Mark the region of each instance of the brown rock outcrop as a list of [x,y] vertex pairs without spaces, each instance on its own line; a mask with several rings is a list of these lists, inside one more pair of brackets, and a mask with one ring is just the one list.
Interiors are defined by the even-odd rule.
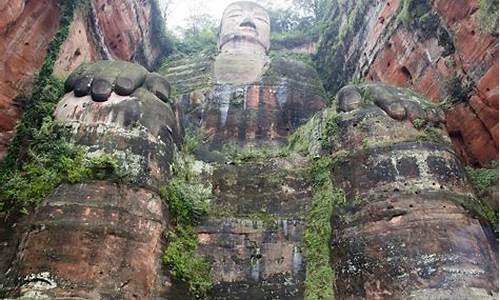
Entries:
[[[442,115],[437,108],[405,90],[383,85],[368,84],[344,87],[337,95],[338,113],[336,120],[322,119],[326,122],[335,122],[337,128],[329,146],[325,149],[332,159],[331,178],[333,184],[345,192],[345,203],[337,205],[332,216],[331,262],[335,272],[334,290],[337,298],[346,299],[496,299],[498,292],[498,256],[492,231],[483,225],[471,212],[478,209],[480,203],[474,196],[459,158],[454,154],[442,123]],[[426,129],[413,125],[411,114],[433,110],[437,117],[429,115]]]
[[[89,7],[76,9],[69,30],[69,35],[59,49],[59,54],[54,67],[54,75],[64,78],[83,62],[90,62],[100,59],[117,59],[137,62],[151,69],[155,67],[162,55],[169,51],[158,31],[160,13],[153,0],[141,1],[137,0],[117,1],[89,0]],[[29,95],[29,84],[36,70],[40,68],[45,59],[47,48],[59,26],[60,11],[56,0],[12,0],[1,4],[0,15],[0,80],[0,160],[4,156],[13,134],[14,129],[23,111],[22,103],[16,101],[17,96]]]
[[[447,114],[447,127],[457,151],[465,162],[474,165],[484,165],[493,160],[498,160],[498,34],[489,33],[479,25],[479,1],[471,0],[450,1],[440,0],[422,0],[408,1],[386,0],[371,4],[351,4],[334,6],[331,21],[332,27],[324,32],[324,36],[331,35],[334,42],[323,41],[319,50],[319,68],[331,92],[335,92],[352,78],[364,78],[369,81],[389,83],[409,87],[437,102],[446,101],[451,95],[454,102],[461,101],[467,104],[451,105]],[[332,43],[342,44],[334,53],[328,50]],[[402,16],[404,8],[402,3],[409,3],[408,16]],[[342,69],[341,74],[326,69]],[[465,119],[470,123],[457,125]],[[469,86],[474,87],[469,93]],[[348,17],[354,21],[348,22]]]
[[58,29],[59,23],[59,11],[56,0],[14,0],[4,2],[0,11],[0,63],[0,160],[4,156],[6,148],[10,142],[15,126],[22,112],[22,102],[15,99],[24,94],[29,94],[26,89],[34,73],[42,64],[45,58],[47,46]]
[[122,185],[99,181],[76,185],[62,184],[46,202],[33,216],[18,252],[17,271],[23,282],[20,288],[21,296],[78,297],[86,299],[157,299],[164,282],[161,281],[160,257],[162,249],[161,236],[167,221],[163,211],[162,200],[156,194],[144,189],[127,187]]

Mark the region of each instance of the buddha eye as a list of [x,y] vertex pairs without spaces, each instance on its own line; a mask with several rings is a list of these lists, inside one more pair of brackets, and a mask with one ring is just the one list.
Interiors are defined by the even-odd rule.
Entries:
[[266,19],[262,17],[256,17],[256,19],[265,23],[268,23],[267,19]]

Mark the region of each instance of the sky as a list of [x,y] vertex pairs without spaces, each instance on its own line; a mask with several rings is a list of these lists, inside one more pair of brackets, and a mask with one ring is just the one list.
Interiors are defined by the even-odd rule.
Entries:
[[[236,0],[160,0],[160,2],[163,6],[170,2],[170,8],[168,9],[167,22],[167,28],[175,33],[178,26],[182,27],[186,27],[186,18],[193,13],[207,13],[214,17],[219,22],[225,8],[231,3],[236,2]],[[252,0],[255,2],[264,4],[265,8],[271,1],[274,7],[287,7],[291,0],[274,0],[270,1],[266,0]]]

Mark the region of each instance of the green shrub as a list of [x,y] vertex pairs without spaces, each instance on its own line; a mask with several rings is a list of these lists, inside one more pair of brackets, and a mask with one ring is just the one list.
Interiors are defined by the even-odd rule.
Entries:
[[498,211],[493,210],[492,208],[487,205],[485,199],[492,196],[488,192],[489,188],[496,185],[498,183],[499,177],[498,161],[494,161],[488,168],[478,168],[466,167],[467,176],[473,188],[481,203],[476,209],[477,213],[492,226],[494,230],[498,233],[498,222],[499,220]]
[[191,226],[182,225],[176,227],[175,231],[169,231],[166,235],[168,246],[164,253],[162,260],[169,268],[171,275],[177,279],[188,284],[191,294],[198,298],[204,297],[213,284],[210,272],[210,264],[202,258],[194,255],[198,243],[195,232]]
[[90,168],[92,177],[99,180],[110,179],[117,175],[118,168],[118,164],[115,158],[108,154],[103,154],[93,157],[90,161]]
[[198,223],[201,217],[207,214],[210,194],[210,189],[204,186],[196,175],[189,173],[189,165],[183,165],[175,169],[174,176],[165,186],[161,187],[160,192],[161,197],[167,204],[170,214],[174,221],[175,225],[175,229],[166,233],[168,244],[163,256],[163,262],[168,267],[170,272],[173,277],[189,285],[189,290],[191,294],[197,298],[203,298],[212,285],[212,280],[210,272],[210,264],[205,259],[196,255],[195,251],[198,244],[197,237],[192,226]]
[[79,147],[67,142],[68,130],[53,122],[52,117],[46,117],[41,125],[40,129],[32,132],[33,137],[29,146],[25,149],[24,162],[20,168],[4,169],[5,173],[1,174],[0,191],[0,201],[4,210],[11,209],[17,210],[25,212],[34,207],[39,203],[58,185],[63,181],[73,182],[77,182],[88,176],[88,169],[85,165],[84,155],[84,151]]
[[498,162],[494,162],[490,168],[478,168],[466,167],[466,171],[468,178],[477,194],[482,194],[489,187],[499,181],[499,177]]
[[159,189],[163,199],[167,201],[170,213],[174,219],[176,224],[183,225],[187,225],[196,224],[200,219],[203,216],[207,213],[208,207],[208,200],[210,195],[210,191],[200,183],[189,182],[184,176],[174,178],[166,185]]
[[499,4],[498,0],[478,0],[478,11],[476,15],[475,14],[477,24],[478,23],[481,30],[482,31],[493,35],[498,34]]

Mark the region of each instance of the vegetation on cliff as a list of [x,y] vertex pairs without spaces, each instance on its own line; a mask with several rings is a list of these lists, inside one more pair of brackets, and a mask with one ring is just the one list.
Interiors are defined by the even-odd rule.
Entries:
[[208,202],[211,195],[211,189],[203,184],[198,176],[192,173],[190,166],[190,152],[194,150],[200,141],[198,137],[189,135],[185,140],[183,157],[178,157],[174,169],[174,177],[165,185],[160,190],[160,195],[167,205],[175,227],[165,233],[168,244],[164,252],[162,259],[165,264],[174,278],[188,285],[190,293],[197,298],[205,298],[208,291],[212,286],[213,282],[210,271],[210,264],[203,258],[195,254],[198,243],[197,236],[194,227],[208,211]]
[[334,191],[330,176],[331,159],[326,158],[321,158],[312,162],[311,173],[311,178],[313,190],[313,196],[311,204],[306,214],[306,226],[304,236],[304,252],[306,267],[305,290],[305,300],[334,299],[334,293],[333,289],[334,275],[333,271],[330,265],[330,238],[332,230],[330,220],[334,206],[345,204],[345,197],[342,191],[338,190]]
[[476,20],[479,24],[482,31],[489,33],[493,35],[498,35],[499,5],[499,1],[495,0],[478,0],[478,11]]
[[83,160],[81,151],[74,146],[67,144],[65,140],[66,136],[63,129],[56,126],[53,122],[52,113],[55,106],[64,93],[63,82],[52,75],[54,66],[60,47],[67,37],[75,9],[89,5],[87,0],[67,1],[60,0],[59,4],[61,9],[59,30],[55,35],[49,45],[46,58],[39,72],[35,77],[31,95],[27,101],[26,108],[22,118],[16,129],[16,133],[10,146],[7,157],[2,161],[0,180],[0,210],[20,210],[26,212],[28,208],[39,202],[59,184],[63,179],[74,180],[82,167]]
[[478,168],[466,167],[467,176],[475,192],[481,203],[480,207],[476,208],[476,210],[483,219],[487,221],[498,234],[498,224],[499,220],[498,211],[489,205],[487,203],[495,203],[497,200],[498,194],[490,192],[493,190],[498,190],[499,170],[498,165],[498,161],[494,161],[488,168]]

